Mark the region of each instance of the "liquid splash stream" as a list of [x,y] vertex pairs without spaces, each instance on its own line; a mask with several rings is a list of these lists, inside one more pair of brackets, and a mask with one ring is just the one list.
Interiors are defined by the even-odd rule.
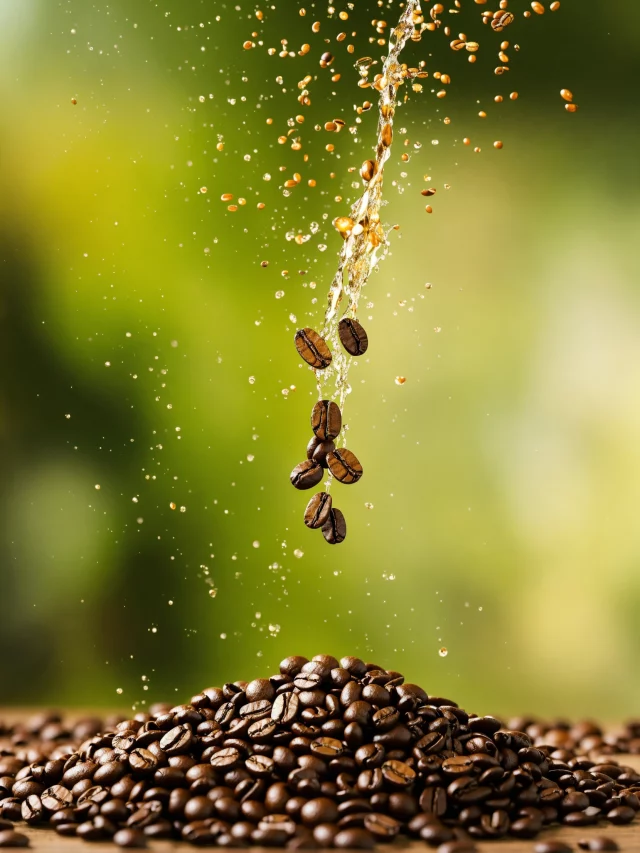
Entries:
[[[338,325],[342,316],[356,318],[361,293],[373,269],[386,256],[389,246],[388,233],[380,219],[380,212],[383,201],[384,166],[390,155],[393,136],[393,125],[399,90],[407,75],[407,69],[400,64],[400,55],[409,39],[419,40],[422,17],[419,0],[408,0],[397,25],[390,33],[388,54],[384,60],[381,74],[370,85],[379,92],[379,103],[376,150],[375,160],[364,161],[361,173],[365,186],[361,195],[353,204],[348,217],[340,217],[333,223],[344,238],[337,270],[330,287],[322,334],[332,350],[334,360],[327,370],[315,370],[319,399],[336,399],[342,411],[351,389],[347,379],[352,357],[343,352],[338,333]],[[370,63],[360,59],[356,64],[362,77],[366,79]],[[349,303],[343,312],[339,311],[346,298]],[[344,429],[341,438],[344,444]]]

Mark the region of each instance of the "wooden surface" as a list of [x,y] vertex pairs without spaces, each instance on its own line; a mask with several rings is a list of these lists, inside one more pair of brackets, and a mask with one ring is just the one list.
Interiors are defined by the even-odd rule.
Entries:
[[[482,853],[532,853],[536,841],[555,839],[562,840],[569,844],[579,853],[578,840],[596,835],[604,835],[616,840],[622,853],[640,853],[640,811],[634,822],[630,825],[616,827],[605,821],[594,827],[582,828],[554,827],[541,833],[536,840],[526,841],[511,839],[496,841],[476,842]],[[79,839],[61,837],[51,830],[28,827],[22,823],[15,823],[15,830],[27,835],[31,840],[31,850],[49,853],[72,853],[82,851],[90,853],[114,853],[119,849],[111,842],[94,842],[88,843]],[[149,841],[149,849],[161,853],[171,851],[192,851],[198,848],[186,843],[162,840]],[[381,851],[385,850],[389,853],[398,848],[417,850],[432,850],[424,842],[407,840],[380,847]],[[631,766],[640,772],[640,755],[618,755],[606,759],[614,758],[617,762]],[[0,712],[0,719],[26,718],[24,713],[16,713],[14,708],[11,713]],[[274,848],[263,848],[264,853],[273,853]],[[247,848],[257,851],[261,848]]]
[[[481,853],[532,853],[535,842],[550,839],[561,839],[574,847],[576,853],[580,853],[577,843],[580,839],[593,835],[605,835],[617,841],[621,853],[640,853],[640,817],[630,825],[618,827],[607,824],[584,829],[568,828],[551,829],[540,834],[538,838],[531,841],[509,840],[478,843]],[[22,832],[30,837],[32,850],[50,853],[71,853],[83,851],[99,853],[116,853],[118,849],[114,844],[105,842],[85,842],[79,839],[64,838],[49,830],[31,828],[16,824],[16,830]],[[159,840],[149,843],[149,849],[159,853],[173,851],[192,851],[201,849],[185,843]],[[428,851],[434,849],[419,841],[407,841],[378,848],[389,853],[398,848]],[[262,848],[267,853],[273,853],[274,848]],[[257,852],[260,848],[246,848]]]

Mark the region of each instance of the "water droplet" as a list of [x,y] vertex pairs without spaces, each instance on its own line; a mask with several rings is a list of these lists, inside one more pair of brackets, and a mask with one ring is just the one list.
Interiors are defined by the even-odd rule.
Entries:
[[438,653],[440,657],[446,657],[448,654],[448,649],[445,647],[441,647]]

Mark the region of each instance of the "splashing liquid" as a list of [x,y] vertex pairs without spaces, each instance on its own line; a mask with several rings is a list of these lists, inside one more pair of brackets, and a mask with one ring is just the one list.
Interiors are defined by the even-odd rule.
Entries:
[[[344,353],[338,336],[338,323],[342,317],[356,318],[360,295],[372,271],[388,252],[389,244],[388,235],[391,228],[385,228],[380,219],[380,211],[383,200],[384,166],[390,155],[393,136],[393,124],[399,89],[408,74],[399,61],[401,53],[408,40],[419,37],[416,27],[422,20],[419,0],[408,0],[397,25],[390,34],[388,55],[384,60],[381,75],[370,85],[380,92],[375,160],[364,161],[361,173],[365,186],[363,193],[353,204],[349,216],[337,218],[334,224],[344,240],[336,273],[330,287],[322,334],[332,350],[334,360],[328,369],[315,371],[319,399],[337,398],[340,409],[344,411],[345,400],[351,389],[347,379],[352,358]],[[366,80],[370,63],[365,59],[356,62],[361,77]],[[339,311],[346,299],[349,303],[344,311]]]

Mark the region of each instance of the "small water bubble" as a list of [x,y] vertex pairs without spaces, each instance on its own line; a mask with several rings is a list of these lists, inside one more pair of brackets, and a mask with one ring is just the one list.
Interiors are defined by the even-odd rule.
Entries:
[[252,543],[253,548],[257,549],[260,547],[260,543],[258,540],[254,540]]
[[116,689],[116,693],[120,695],[123,693],[123,688],[120,687]]
[[276,299],[280,299],[285,296],[285,291],[281,290],[277,291],[276,290],[275,297]]
[[448,649],[445,647],[441,647],[438,653],[440,657],[446,657],[448,654]]
[[248,378],[249,384],[253,384],[257,381],[256,380],[255,376],[249,376]]
[[374,508],[374,504],[370,502],[365,502],[364,504],[365,508],[370,510]]
[[220,639],[225,640],[227,638],[227,634],[226,633],[222,633],[218,636],[220,636]]
[[211,598],[216,598],[218,592],[218,588],[213,587],[209,589],[208,593]]
[[303,557],[305,553],[300,549],[298,548],[293,551],[294,558],[295,557],[299,559]]

